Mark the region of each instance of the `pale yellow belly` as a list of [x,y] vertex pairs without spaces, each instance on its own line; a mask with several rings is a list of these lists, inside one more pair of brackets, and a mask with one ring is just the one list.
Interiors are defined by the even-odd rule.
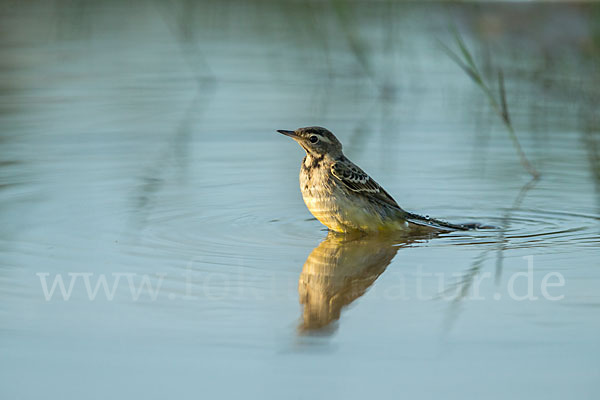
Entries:
[[407,223],[403,220],[394,218],[384,217],[374,209],[367,202],[351,201],[339,196],[329,196],[325,197],[317,196],[312,196],[307,193],[303,193],[303,198],[309,210],[319,221],[330,229],[337,232],[350,232],[354,231],[373,232],[380,232],[392,230],[402,230],[408,227]]

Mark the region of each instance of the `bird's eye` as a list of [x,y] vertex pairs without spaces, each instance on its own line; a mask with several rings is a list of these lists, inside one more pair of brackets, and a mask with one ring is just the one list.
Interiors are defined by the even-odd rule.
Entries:
[[311,143],[315,144],[316,143],[320,140],[319,139],[317,136],[313,135],[309,137],[309,139]]

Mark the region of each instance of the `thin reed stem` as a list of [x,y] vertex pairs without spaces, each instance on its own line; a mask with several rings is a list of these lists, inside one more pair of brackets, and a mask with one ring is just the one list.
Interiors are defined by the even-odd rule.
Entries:
[[501,69],[498,73],[498,86],[500,101],[497,101],[489,86],[485,82],[479,70],[476,65],[472,56],[458,32],[454,28],[454,35],[455,41],[460,51],[461,56],[452,50],[442,42],[439,42],[442,48],[455,63],[477,84],[487,97],[491,106],[501,119],[508,132],[512,143],[523,167],[533,178],[539,178],[540,174],[534,166],[529,161],[522,147],[512,124],[507,104],[503,75]]

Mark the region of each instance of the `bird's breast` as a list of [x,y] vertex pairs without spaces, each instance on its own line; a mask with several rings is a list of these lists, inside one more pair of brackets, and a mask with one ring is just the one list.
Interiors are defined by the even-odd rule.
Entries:
[[330,229],[337,231],[342,231],[339,217],[340,209],[340,205],[335,195],[334,187],[325,173],[322,172],[323,168],[313,168],[307,167],[304,162],[300,174],[300,185],[303,199],[307,207],[314,217]]
[[335,181],[327,168],[307,168],[303,165],[300,174],[300,183],[302,195],[306,206],[315,218],[330,229],[339,232],[360,231],[375,232],[390,229],[402,229],[398,225],[404,222],[384,216],[375,206],[358,194],[350,193],[339,185],[343,185]]

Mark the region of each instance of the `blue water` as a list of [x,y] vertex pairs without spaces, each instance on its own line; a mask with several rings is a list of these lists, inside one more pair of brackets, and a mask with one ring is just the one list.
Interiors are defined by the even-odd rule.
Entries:
[[[600,143],[595,98],[599,81],[593,49],[594,7],[560,5],[450,6],[386,3],[175,2],[39,3],[6,2],[1,15],[0,214],[0,395],[5,399],[205,398],[459,398],[596,399],[599,393],[600,221],[598,166]],[[453,221],[478,221],[498,227],[491,230],[444,234],[434,238],[340,240],[330,237],[304,206],[297,183],[303,149],[274,131],[316,124],[326,126],[342,140],[346,155],[373,176],[405,209]],[[437,39],[457,48],[446,27],[456,23],[495,93],[497,68],[503,68],[512,120],[523,149],[542,177],[531,184],[503,125],[483,93],[440,47]],[[568,27],[556,40],[556,20]]]

